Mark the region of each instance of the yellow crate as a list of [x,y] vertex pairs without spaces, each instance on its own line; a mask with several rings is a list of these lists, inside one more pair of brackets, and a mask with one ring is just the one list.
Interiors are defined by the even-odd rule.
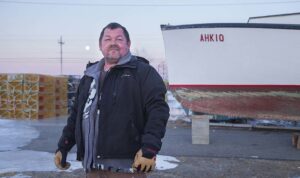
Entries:
[[21,82],[8,82],[7,85],[7,90],[12,93],[18,92],[22,93],[23,89],[23,83]]
[[8,89],[8,82],[6,81],[1,82],[0,80],[0,91],[7,91]]
[[24,113],[24,112],[25,111],[21,110],[18,109],[14,111],[14,118],[18,119],[22,119],[25,118]]
[[3,96],[8,94],[8,91],[2,90],[0,90],[0,96]]
[[24,82],[29,83],[38,83],[39,81],[39,76],[41,75],[37,74],[24,74]]
[[6,108],[1,108],[0,106],[0,117],[2,117],[6,114],[4,113],[8,111],[7,110]]
[[33,119],[44,119],[48,118],[55,117],[55,113],[52,111],[46,111],[42,112],[38,111],[40,112],[30,111],[32,112],[28,112],[24,115],[26,115],[26,118]]
[[48,94],[31,93],[27,94],[29,93],[23,95],[23,100],[26,105],[38,105],[53,104],[54,106],[55,102],[55,98],[54,95]]
[[0,117],[4,117],[2,115],[8,118],[15,118],[19,119],[23,118],[34,119],[42,119],[51,117],[67,115],[68,113],[68,100],[67,96],[68,90],[68,78],[63,76],[59,76],[55,77],[47,75],[31,74],[10,74],[8,75],[0,74],[0,109],[2,109]]
[[38,103],[26,103],[26,101],[23,105],[23,110],[38,110]]
[[25,95],[24,93],[23,98],[23,100],[26,105],[38,105],[39,103],[39,95],[38,94],[34,95]]
[[23,110],[23,117],[26,119],[38,119],[38,111],[34,110]]
[[23,95],[23,97],[24,100],[33,100],[38,102],[39,100],[39,102],[53,100],[53,101],[55,100],[55,96],[53,94],[45,93],[30,93],[28,94],[29,93]]
[[34,110],[30,110],[26,112],[24,112],[24,118],[32,119],[36,120],[34,119],[40,119],[49,118],[50,116],[51,115],[46,112],[43,112]]
[[0,73],[0,83],[3,82],[7,82],[8,78],[8,75],[3,73]]
[[23,74],[8,74],[7,79],[8,82],[17,82],[18,83],[23,82]]
[[7,101],[8,99],[8,94],[4,91],[0,91],[0,101]]
[[42,83],[24,83],[24,92],[29,93],[33,92],[46,93],[53,93],[55,92],[54,85],[50,84]]
[[0,109],[2,109],[7,110],[10,106],[10,102],[9,102],[6,100],[0,100]]
[[16,100],[13,104],[15,110],[23,110],[24,109],[24,105],[25,105],[23,101],[21,100]]
[[23,100],[23,94],[21,93],[16,93],[18,92],[14,93],[8,93],[7,98],[7,100],[14,102],[14,101],[18,101]]
[[34,92],[38,92],[39,90],[39,83],[33,83],[35,82],[28,83],[30,82],[25,82],[23,88],[24,92],[29,93]]
[[6,108],[10,110],[23,109],[24,102],[23,104],[22,99],[21,101],[17,100],[16,101],[12,101],[6,102]]
[[3,118],[8,118],[9,119],[14,118],[14,110],[2,109],[0,109],[0,116]]
[[55,109],[55,105],[54,102],[50,103],[41,103],[35,102],[37,103],[31,102],[27,103],[26,103],[22,106],[25,106],[22,108],[26,109],[30,109],[45,110],[53,110]]
[[38,96],[39,92],[37,91],[23,90],[23,94],[27,96],[28,95],[36,95],[37,94]]

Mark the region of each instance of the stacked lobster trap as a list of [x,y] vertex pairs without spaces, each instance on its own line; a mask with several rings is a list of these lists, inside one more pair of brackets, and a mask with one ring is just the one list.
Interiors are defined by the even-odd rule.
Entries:
[[29,119],[40,119],[60,116],[67,115],[67,78],[63,77],[56,77],[47,75],[31,74],[0,74],[0,117],[4,118]]

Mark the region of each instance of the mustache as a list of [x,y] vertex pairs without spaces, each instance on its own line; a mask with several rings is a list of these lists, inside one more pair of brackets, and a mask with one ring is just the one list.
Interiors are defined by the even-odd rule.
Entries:
[[114,50],[119,50],[120,49],[119,46],[115,45],[111,45],[109,48],[109,50],[116,49]]

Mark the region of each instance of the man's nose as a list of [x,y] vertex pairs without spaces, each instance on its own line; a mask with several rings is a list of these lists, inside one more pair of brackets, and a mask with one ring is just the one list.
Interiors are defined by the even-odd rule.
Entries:
[[112,39],[114,40],[111,40],[111,44],[117,44],[117,40],[116,39]]

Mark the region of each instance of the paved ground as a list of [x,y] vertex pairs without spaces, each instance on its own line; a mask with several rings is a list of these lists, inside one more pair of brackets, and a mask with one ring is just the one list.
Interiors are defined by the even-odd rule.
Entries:
[[[300,151],[291,146],[291,132],[285,131],[258,130],[240,129],[232,129],[216,127],[211,127],[210,132],[210,145],[191,145],[191,128],[189,123],[179,121],[169,122],[166,135],[163,141],[163,146],[160,154],[164,155],[175,156],[179,161],[177,168],[160,171],[156,171],[149,174],[148,177],[158,178],[177,177],[185,177],[189,178],[198,177],[258,177],[269,178],[280,177],[300,178]],[[39,137],[33,140],[28,144],[19,149],[26,150],[43,151],[53,153],[56,148],[56,144],[66,120],[61,118],[59,119],[52,119],[40,121],[30,121],[32,126],[36,128],[40,133]],[[84,173],[81,168],[72,172],[11,172],[1,173],[0,177],[40,177],[44,178],[51,177],[84,177]]]

